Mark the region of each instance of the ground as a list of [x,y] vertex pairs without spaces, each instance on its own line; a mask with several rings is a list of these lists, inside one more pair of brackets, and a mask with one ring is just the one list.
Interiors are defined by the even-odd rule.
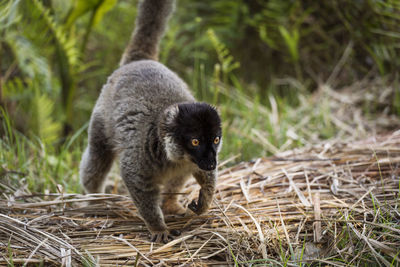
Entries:
[[[221,163],[217,189],[213,206],[206,215],[199,216],[192,214],[185,217],[167,217],[169,227],[182,230],[182,235],[167,244],[156,244],[149,242],[149,234],[139,217],[129,197],[120,195],[88,195],[51,193],[44,195],[27,194],[22,190],[6,189],[0,198],[0,264],[17,265],[27,262],[69,266],[83,265],[92,266],[98,263],[102,266],[128,265],[133,266],[207,266],[211,265],[254,266],[296,266],[309,263],[329,264],[337,266],[367,264],[399,266],[400,228],[399,196],[400,152],[400,130],[389,134],[352,142],[328,142],[282,153],[273,157],[257,159],[251,162],[244,162],[229,168],[225,168],[226,162]],[[197,197],[198,186],[192,182],[182,194],[185,203]]]

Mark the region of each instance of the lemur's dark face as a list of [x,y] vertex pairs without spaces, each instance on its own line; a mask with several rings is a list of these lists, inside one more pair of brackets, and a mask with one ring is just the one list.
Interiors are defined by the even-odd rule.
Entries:
[[217,155],[221,147],[222,139],[221,120],[215,108],[205,103],[187,103],[178,105],[178,113],[176,114],[174,132],[174,138],[185,154],[189,156],[190,160],[197,164],[200,169],[208,171],[213,170],[217,167]]

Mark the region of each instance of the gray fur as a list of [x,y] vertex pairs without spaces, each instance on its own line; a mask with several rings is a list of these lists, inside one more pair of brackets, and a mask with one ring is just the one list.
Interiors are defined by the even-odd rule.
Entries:
[[[93,193],[102,192],[104,181],[115,156],[119,154],[121,175],[140,214],[156,241],[166,241],[170,233],[164,221],[164,214],[175,213],[182,213],[183,208],[178,201],[178,193],[192,173],[201,186],[198,202],[191,203],[190,208],[198,214],[204,213],[210,206],[215,188],[217,171],[204,171],[191,161],[189,157],[174,139],[172,133],[168,132],[168,127],[174,120],[178,113],[177,104],[185,102],[195,102],[194,98],[183,81],[178,76],[163,65],[153,60],[140,60],[123,65],[112,74],[103,88],[92,113],[89,130],[89,144],[81,159],[80,174],[82,185],[87,193]],[[168,193],[162,198],[162,192]]]
[[135,60],[147,59],[158,60],[158,45],[164,33],[169,18],[174,9],[174,0],[146,0],[140,2],[138,8],[138,15],[135,24],[135,29],[132,35],[131,40],[120,62],[120,66],[127,64]]

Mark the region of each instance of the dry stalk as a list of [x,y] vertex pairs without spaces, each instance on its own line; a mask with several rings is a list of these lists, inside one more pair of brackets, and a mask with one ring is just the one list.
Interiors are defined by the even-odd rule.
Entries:
[[[29,265],[44,262],[48,265],[81,265],[85,263],[94,265],[111,266],[137,263],[144,266],[161,265],[165,266],[186,265],[196,266],[230,264],[248,265],[253,264],[279,264],[283,257],[289,256],[285,265],[294,266],[303,263],[317,262],[342,267],[343,263],[331,260],[337,258],[348,259],[353,264],[399,264],[398,251],[400,244],[399,211],[400,131],[388,135],[350,143],[332,142],[284,152],[272,158],[257,159],[254,163],[242,163],[230,168],[221,170],[213,206],[207,214],[200,216],[189,215],[185,217],[165,217],[169,227],[182,230],[182,236],[164,245],[149,243],[149,233],[128,196],[112,195],[46,194],[14,196],[2,194],[0,201],[0,265],[13,263]],[[199,187],[193,181],[182,194],[183,199],[188,203],[197,194]],[[81,202],[91,203],[84,207]]]

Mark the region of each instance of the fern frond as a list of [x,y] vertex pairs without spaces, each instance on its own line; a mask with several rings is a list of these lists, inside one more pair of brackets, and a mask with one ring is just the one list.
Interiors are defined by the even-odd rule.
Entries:
[[215,33],[211,28],[207,32],[209,38],[217,54],[220,66],[223,74],[223,78],[224,82],[227,82],[227,79],[230,73],[234,70],[240,67],[240,63],[234,60],[233,56],[231,55],[229,50],[218,38]]
[[23,80],[19,77],[15,77],[15,78],[8,80],[7,81],[7,82],[3,84],[3,90],[4,98],[9,100],[11,101],[15,101],[21,104],[21,100],[29,98],[31,98],[32,94],[31,90],[26,90],[26,87]]
[[37,88],[32,102],[31,123],[31,128],[34,134],[40,138],[44,144],[50,144],[58,139],[59,135],[60,137],[61,124],[53,119],[54,109],[54,103],[47,95],[42,93],[38,89]]
[[31,0],[35,9],[41,14],[41,18],[45,23],[48,29],[55,41],[59,46],[63,54],[65,54],[65,58],[68,60],[68,64],[72,67],[77,66],[79,62],[79,51],[77,48],[76,39],[72,36],[67,34],[67,33],[63,26],[57,24],[50,12],[50,10],[43,5],[41,1],[37,0]]
[[41,85],[46,89],[50,90],[51,78],[51,73],[49,65],[46,58],[42,56],[38,53],[37,49],[29,40],[25,38],[21,35],[19,35],[14,32],[7,32],[5,35],[5,42],[9,45],[12,50],[17,63],[20,70],[31,79],[35,78],[39,78]]
[[3,86],[4,92],[4,96],[11,102],[16,104],[12,106],[14,115],[12,119],[16,122],[17,128],[21,128],[40,138],[44,144],[50,144],[59,138],[61,130],[61,123],[54,119],[56,112],[55,107],[56,109],[55,103],[48,93],[41,91],[40,78],[25,80],[17,77],[7,81]]

